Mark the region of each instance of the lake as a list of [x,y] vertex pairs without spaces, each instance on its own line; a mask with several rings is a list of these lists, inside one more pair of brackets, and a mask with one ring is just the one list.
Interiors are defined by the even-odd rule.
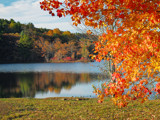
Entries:
[[[100,69],[100,68],[104,67],[104,61],[100,62],[79,63],[81,62],[73,63],[43,63],[21,64],[0,64],[0,98],[21,97],[41,98],[54,97],[93,97],[98,97],[93,93],[93,89],[92,85],[96,86],[97,87],[101,87],[101,84],[107,81],[107,76]],[[149,99],[155,99],[156,94],[157,93],[153,92]]]
[[98,63],[100,62],[91,62],[87,63],[43,63],[21,64],[0,64],[0,98],[21,97],[43,98],[52,97],[96,97],[96,96],[93,92],[93,90],[92,85],[99,86],[105,81],[106,81],[107,77],[99,68],[103,66],[104,62]]

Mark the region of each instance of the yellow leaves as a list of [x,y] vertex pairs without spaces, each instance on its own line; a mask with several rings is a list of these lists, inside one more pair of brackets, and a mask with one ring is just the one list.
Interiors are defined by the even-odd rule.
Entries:
[[107,25],[104,21],[103,24],[105,28]]
[[160,58],[155,57],[153,56],[150,61],[151,61],[151,66],[153,67],[154,73],[156,71],[160,71]]
[[80,0],[80,3],[82,4],[87,0]]
[[158,70],[156,71],[160,71],[160,66],[156,66],[154,70],[154,71]]
[[[148,94],[148,90],[141,84],[147,84],[148,80],[142,80],[143,75],[148,75],[148,79],[149,77],[155,78],[157,71],[160,71],[160,49],[159,32],[156,30],[160,28],[159,23],[159,16],[156,10],[160,9],[158,5],[157,8],[154,8],[155,4],[159,3],[155,2],[146,1],[143,5],[141,0],[136,5],[136,2],[132,0],[121,0],[117,1],[113,0],[96,0],[98,1],[90,0],[67,0],[67,2],[71,4],[67,6],[68,13],[72,16],[73,24],[76,26],[81,23],[82,18],[85,22],[85,26],[90,26],[96,29],[102,27],[106,28],[105,34],[99,37],[99,41],[95,43],[95,49],[96,55],[91,56],[98,61],[105,59],[107,55],[109,55],[108,59],[120,68],[116,68],[116,72],[124,74],[125,84],[121,83],[110,84],[110,89],[106,95],[113,95],[117,97],[113,101],[121,107],[125,106],[127,102],[124,100],[128,98],[122,95],[122,90],[127,88],[134,83],[140,81],[141,86],[136,85],[132,91],[126,94],[129,95],[129,94],[141,97],[144,97],[143,101],[145,101],[145,95],[144,91]],[[100,102],[102,101],[104,96],[100,95]],[[96,91],[100,94],[104,94],[102,91]],[[86,32],[89,34],[92,34],[91,30]],[[156,78],[157,81],[160,81],[160,79]],[[137,97],[133,99],[138,99]]]
[[149,67],[147,71],[148,73],[148,79],[150,77],[151,71],[152,73],[151,67]]

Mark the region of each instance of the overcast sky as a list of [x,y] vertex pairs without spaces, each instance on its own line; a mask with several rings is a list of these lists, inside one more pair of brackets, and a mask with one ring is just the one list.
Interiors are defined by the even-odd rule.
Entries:
[[52,17],[49,13],[40,9],[40,5],[39,2],[43,1],[41,0],[0,0],[0,18],[6,19],[11,20],[9,19],[13,19],[17,22],[18,21],[25,24],[29,23],[29,22],[34,24],[35,27],[42,28],[47,28],[51,29],[58,28],[63,31],[68,31],[66,30],[73,32],[77,32],[75,28],[71,26],[72,22],[69,16],[64,18],[60,18],[56,16]]

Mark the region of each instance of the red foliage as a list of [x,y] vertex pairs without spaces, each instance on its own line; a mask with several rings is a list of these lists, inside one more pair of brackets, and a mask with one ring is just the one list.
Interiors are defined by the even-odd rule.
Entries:
[[[110,1],[102,0],[66,0],[62,3],[56,0],[44,0],[41,4],[41,8],[50,12],[52,10],[57,9],[57,16],[61,17],[66,15],[70,15],[74,25],[76,26],[82,22],[80,21],[84,21],[86,26],[89,26],[96,29],[101,29],[105,32],[99,36],[99,40],[95,42],[95,51],[96,55],[92,56],[95,60],[100,62],[102,59],[107,60],[111,60],[115,67],[114,74],[111,70],[112,78],[109,84],[105,85],[105,92],[98,90],[97,94],[98,94],[100,99],[99,102],[102,103],[104,96],[114,96],[113,102],[120,107],[124,107],[132,100],[140,98],[144,102],[149,96],[152,92],[146,86],[150,80],[160,81],[158,74],[160,71],[160,36],[159,32],[160,24],[160,0],[149,1],[151,0],[108,0]],[[160,94],[160,82],[156,86],[155,91]],[[127,93],[123,93],[125,89],[129,89],[131,85],[133,85],[131,90]],[[88,31],[89,35],[93,32]],[[147,76],[144,80],[143,76]],[[86,58],[81,58],[82,61]]]
[[70,57],[66,57],[64,58],[63,59],[63,60],[67,61],[71,61],[74,60]]
[[53,58],[50,59],[52,60],[57,60],[58,58],[57,57],[53,57]]

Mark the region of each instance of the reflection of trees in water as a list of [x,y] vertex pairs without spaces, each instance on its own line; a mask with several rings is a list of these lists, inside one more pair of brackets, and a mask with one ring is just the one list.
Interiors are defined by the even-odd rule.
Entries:
[[80,73],[67,73],[57,72],[53,73],[49,72],[43,72],[41,73],[0,73],[0,97],[34,97],[35,93],[38,91],[44,92],[51,91],[57,93],[57,94],[61,92],[62,89],[69,90],[76,84],[79,83],[87,83],[98,79],[98,74]]
[[[74,86],[79,83],[87,83],[91,82],[95,80],[102,80],[107,77],[105,76],[96,74],[82,73],[65,73],[57,72],[53,73],[49,72],[44,72],[40,73],[0,73],[0,96],[1,98],[16,97],[34,97],[36,92],[40,91],[43,92],[48,92],[48,91],[57,93],[58,94],[60,93],[62,89],[69,90]],[[159,98],[160,100],[160,96],[157,96],[156,93],[153,93],[152,97],[151,95],[151,99]],[[146,86],[151,89],[152,89],[154,85],[150,83]]]
[[31,73],[24,73],[17,76],[18,85],[22,94],[23,94],[23,97],[33,97],[34,95],[34,91],[32,89],[32,84],[34,80],[33,79],[33,74]]
[[22,97],[22,94],[20,93],[20,89],[18,88],[16,79],[16,75],[14,74],[1,73],[0,76],[0,96],[1,98],[16,97]]
[[35,91],[31,88],[33,88],[32,85],[34,81],[33,78],[33,73],[0,73],[0,96],[1,98],[18,97],[34,97],[35,93]]
[[48,90],[52,92],[54,91],[56,93],[60,93],[61,89],[63,88],[67,90],[70,90],[77,82],[82,83],[91,82],[89,81],[94,80],[96,79],[98,75],[96,74],[82,73],[78,74],[80,73],[67,73],[57,72],[55,73],[36,73],[34,76],[34,85],[36,89],[36,90],[47,91],[48,91]]

